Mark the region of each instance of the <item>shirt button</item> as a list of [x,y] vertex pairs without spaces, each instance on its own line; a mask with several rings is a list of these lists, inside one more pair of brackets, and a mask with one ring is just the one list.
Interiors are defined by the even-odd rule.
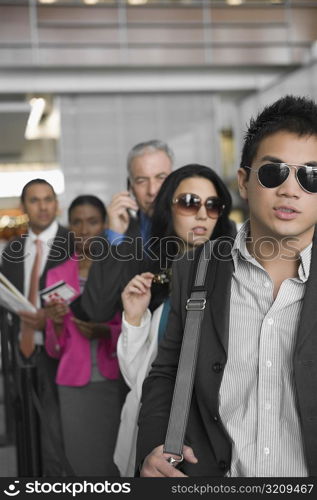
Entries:
[[266,365],[269,369],[272,365],[272,362],[269,360],[266,361]]
[[265,402],[265,408],[266,410],[270,410],[271,408],[271,404],[267,402],[266,404]]
[[216,422],[218,422],[218,417],[216,414],[214,417],[213,415],[213,420]]
[[270,326],[274,324],[274,319],[272,318],[268,318],[267,322]]
[[270,286],[270,282],[269,281],[265,281],[263,284],[264,287],[267,288]]
[[214,363],[213,368],[212,366],[213,370],[217,373],[220,373],[222,371],[223,367],[223,365],[221,363],[217,362],[218,363]]
[[264,449],[264,453],[265,455],[269,455],[270,451],[268,447],[265,447]]
[[219,461],[218,465],[221,470],[225,470],[227,469],[227,465],[225,461]]

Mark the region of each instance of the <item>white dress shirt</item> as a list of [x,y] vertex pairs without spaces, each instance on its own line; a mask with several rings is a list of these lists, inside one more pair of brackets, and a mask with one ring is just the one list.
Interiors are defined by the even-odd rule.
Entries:
[[[41,262],[40,275],[43,273],[51,247],[58,229],[58,224],[56,220],[54,220],[51,225],[39,234],[35,234],[30,228],[28,231],[28,236],[26,239],[24,250],[24,296],[28,297],[29,293],[31,276],[32,269],[36,253],[36,249],[35,240],[40,239],[42,243],[42,258]],[[35,331],[35,344],[40,345],[44,344],[43,333],[40,331]],[[37,308],[41,307],[40,297],[38,294],[37,303]]]

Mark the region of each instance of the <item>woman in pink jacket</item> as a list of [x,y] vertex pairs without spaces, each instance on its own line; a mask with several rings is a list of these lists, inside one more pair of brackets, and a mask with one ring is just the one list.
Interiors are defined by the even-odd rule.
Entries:
[[[125,394],[117,360],[116,349],[117,340],[121,330],[121,315],[119,311],[112,320],[105,324],[82,321],[76,318],[66,303],[55,299],[45,304],[48,318],[46,328],[46,348],[49,355],[60,360],[56,380],[59,394],[65,450],[66,455],[77,476],[118,476],[119,472],[113,461],[113,454],[120,417],[120,413]],[[106,209],[100,199],[91,195],[82,195],[73,200],[68,211],[70,229],[76,237],[76,252],[71,258],[47,273],[46,287],[63,280],[73,288],[78,296],[82,293],[92,261],[91,250],[95,237],[103,231],[105,225]]]

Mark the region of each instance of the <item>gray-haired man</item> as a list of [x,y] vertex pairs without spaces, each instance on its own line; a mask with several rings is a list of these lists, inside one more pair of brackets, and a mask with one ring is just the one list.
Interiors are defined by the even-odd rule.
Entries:
[[[158,140],[152,140],[135,145],[128,154],[127,162],[128,176],[128,190],[116,193],[107,208],[108,216],[108,227],[106,231],[107,243],[111,248],[106,248],[106,254],[92,265],[82,298],[81,305],[91,319],[95,321],[105,321],[111,319],[120,304],[120,294],[122,289],[132,276],[139,272],[143,261],[135,258],[125,258],[134,250],[130,243],[140,236],[144,242],[150,237],[153,203],[163,182],[172,170],[174,156],[172,150],[165,142]],[[128,239],[128,249],[124,246]]]

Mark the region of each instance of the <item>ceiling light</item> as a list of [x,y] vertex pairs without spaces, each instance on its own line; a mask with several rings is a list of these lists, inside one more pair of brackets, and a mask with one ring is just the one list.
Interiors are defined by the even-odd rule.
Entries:
[[98,0],[83,0],[86,5],[94,5],[98,3],[100,1]]
[[128,0],[128,3],[131,5],[139,5],[146,4],[148,0]]
[[40,2],[38,3],[45,4],[51,4],[56,2],[56,0],[37,0]]
[[46,103],[45,99],[41,98],[32,98],[30,101],[31,110],[26,127],[25,134],[25,139],[33,139],[36,134],[37,129],[45,108]]
[[231,6],[235,6],[240,5],[242,4],[244,0],[226,0],[227,4]]

